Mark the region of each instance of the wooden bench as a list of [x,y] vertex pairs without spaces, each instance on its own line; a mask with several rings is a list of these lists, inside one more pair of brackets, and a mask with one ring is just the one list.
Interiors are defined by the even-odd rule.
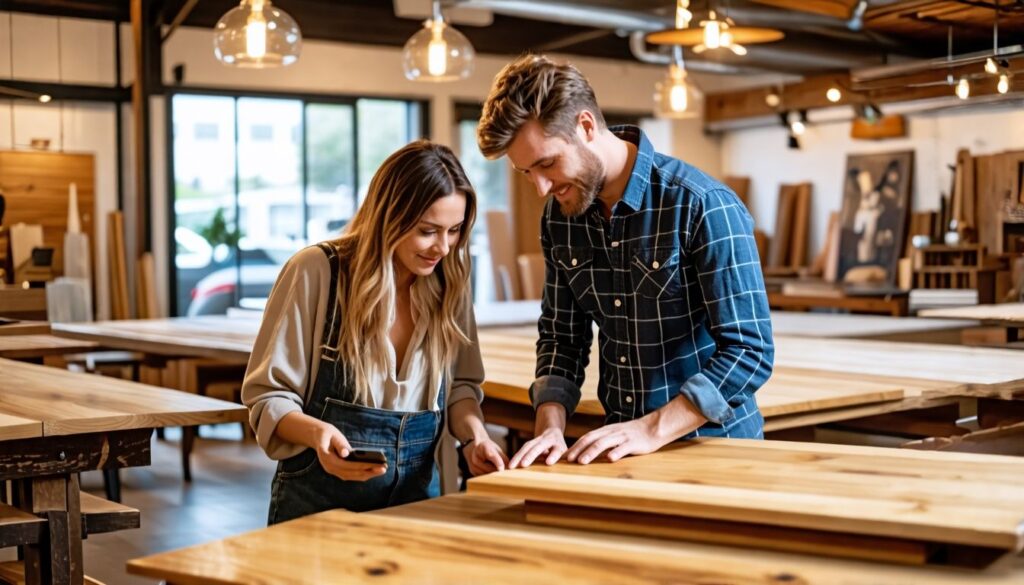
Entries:
[[[82,538],[92,535],[141,527],[141,518],[139,510],[83,492],[80,494],[82,527]],[[40,542],[47,523],[45,519],[7,504],[0,503],[0,548],[33,544]]]
[[[25,585],[24,566],[22,561],[9,561],[5,562],[0,562],[0,585]],[[84,578],[84,585],[104,585],[103,583],[86,575]]]
[[90,535],[139,528],[141,524],[141,518],[139,510],[83,492],[79,495],[81,499],[82,533],[83,539]]
[[7,504],[0,503],[0,548],[38,543],[41,534],[46,525],[46,520]]

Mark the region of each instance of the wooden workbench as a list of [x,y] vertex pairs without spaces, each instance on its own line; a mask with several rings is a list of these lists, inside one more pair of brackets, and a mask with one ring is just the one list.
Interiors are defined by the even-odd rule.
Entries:
[[246,410],[238,405],[127,381],[0,359],[0,481],[12,480],[15,493],[34,494],[18,503],[25,511],[47,517],[50,529],[38,544],[26,546],[27,582],[82,583],[82,541],[78,473],[90,470],[109,470],[150,464],[149,440],[154,428],[246,420]]
[[919,314],[934,319],[973,319],[979,321],[982,325],[1006,328],[1006,342],[1011,343],[1019,341],[1019,330],[1024,328],[1024,303],[1001,303],[948,308],[923,310]]

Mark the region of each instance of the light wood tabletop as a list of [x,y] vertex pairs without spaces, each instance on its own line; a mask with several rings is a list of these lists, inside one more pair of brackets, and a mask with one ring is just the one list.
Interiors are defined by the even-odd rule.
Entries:
[[246,420],[247,410],[242,406],[209,398],[102,376],[74,372],[0,358],[0,482],[11,481],[15,493],[32,494],[17,501],[23,511],[47,517],[48,528],[35,544],[25,544],[26,582],[82,583],[83,579],[82,514],[78,476],[82,471],[109,470],[150,464],[150,443],[153,428]]
[[50,334],[33,334],[31,335],[0,335],[0,358],[19,359],[26,359],[41,358],[47,356],[62,355],[94,351],[100,347],[96,342],[70,339]]
[[[644,515],[735,522],[764,526],[929,543],[988,547],[1015,554],[1024,548],[1024,458],[1006,456],[932,452],[902,449],[778,441],[755,441],[735,439],[700,439],[671,445],[655,453],[608,463],[540,465],[472,478],[468,488],[470,494],[507,497],[563,506],[553,521],[579,522],[586,513],[570,513],[569,508],[633,512]],[[639,530],[649,530],[658,523],[637,521]],[[872,555],[887,555],[885,551],[871,550]],[[912,555],[912,547],[902,553]]]
[[[1014,389],[1024,381],[1024,363],[1013,352],[946,345],[790,336],[776,335],[776,365],[772,378],[756,395],[764,416],[770,418],[825,411],[843,417],[837,410],[871,404],[891,404],[913,397],[947,395],[989,384]],[[256,319],[209,317],[102,322],[54,325],[55,334],[98,342],[105,346],[159,354],[228,359],[235,361],[247,361],[260,323]],[[487,379],[483,388],[490,399],[529,407],[528,389],[534,378],[536,327],[532,326],[481,328],[479,335]],[[578,413],[595,417],[604,416],[596,395],[598,365],[593,349]],[[900,327],[920,326],[914,319],[873,318],[904,322]],[[791,324],[805,315],[780,317]],[[838,316],[823,315],[831,320]]]
[[10,321],[6,321],[0,318],[0,336],[13,335],[43,335],[51,333],[51,327],[49,321],[24,321],[18,320]]
[[113,378],[74,372],[4,359],[0,359],[0,414],[41,423],[43,436],[65,435],[103,431],[236,422],[247,420],[247,411],[243,406],[205,397]]
[[203,316],[162,319],[142,320],[102,321],[84,323],[52,324],[54,333],[64,337],[97,342],[107,347],[163,355],[211,358],[232,361],[246,361],[251,352],[260,324],[260,319],[240,318],[230,318],[219,316]]
[[940,567],[912,567],[743,548],[527,524],[522,500],[459,494],[359,515],[338,509],[210,543],[129,561],[128,573],[164,580],[170,585],[235,585],[261,583],[315,584],[338,583],[475,583],[514,584],[524,583],[605,584],[673,583],[901,585],[961,585],[966,581],[988,585],[1018,583],[1024,578],[1024,559],[1014,558],[1001,565],[968,572]]
[[980,321],[986,324],[1005,324],[1024,328],[1024,303],[1000,303],[998,304],[988,304],[943,308],[929,309],[921,311],[920,315],[933,319],[971,319]]

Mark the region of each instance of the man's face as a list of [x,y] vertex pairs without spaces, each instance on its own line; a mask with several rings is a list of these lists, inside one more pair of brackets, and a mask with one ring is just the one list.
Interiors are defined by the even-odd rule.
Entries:
[[516,170],[526,175],[533,183],[540,197],[551,196],[555,198],[565,216],[574,217],[583,214],[591,205],[604,186],[605,169],[602,160],[581,140],[582,131],[577,131],[571,140],[558,136],[547,136],[539,122],[532,120],[522,126],[509,146],[508,156]]

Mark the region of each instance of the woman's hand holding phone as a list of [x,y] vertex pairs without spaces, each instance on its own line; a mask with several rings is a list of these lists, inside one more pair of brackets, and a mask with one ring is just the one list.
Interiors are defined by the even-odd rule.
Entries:
[[345,459],[352,453],[353,449],[345,437],[337,427],[324,423],[320,428],[317,434],[315,447],[317,456],[323,469],[332,475],[347,481],[365,481],[387,473],[387,464],[354,461]]

